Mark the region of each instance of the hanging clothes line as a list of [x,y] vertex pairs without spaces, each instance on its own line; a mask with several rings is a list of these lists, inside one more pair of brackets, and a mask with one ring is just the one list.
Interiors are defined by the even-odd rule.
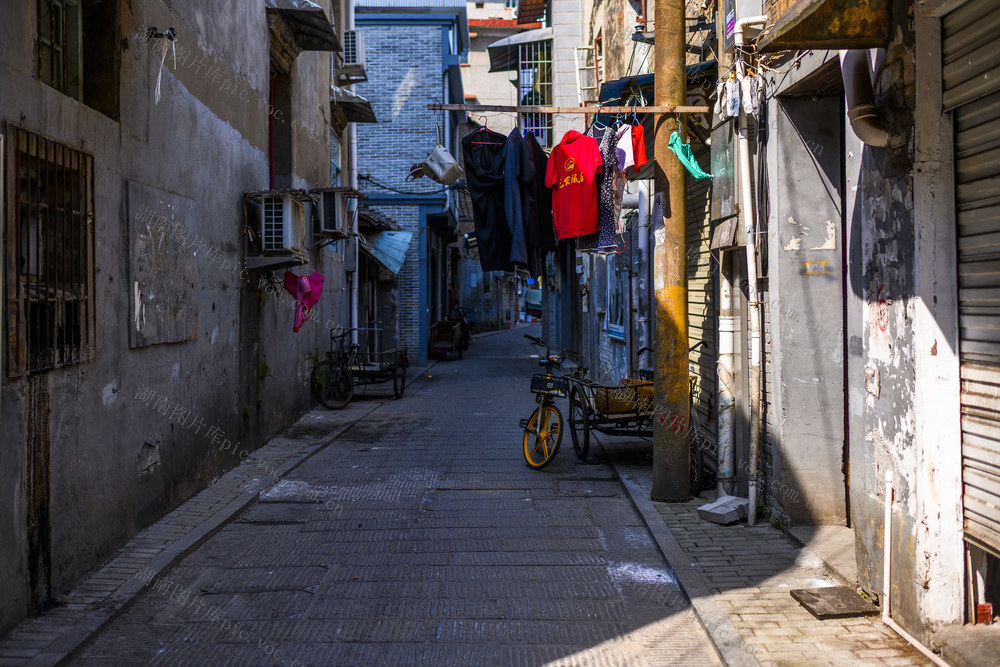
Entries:
[[709,112],[709,106],[597,106],[583,107],[579,106],[567,107],[541,106],[513,106],[470,104],[428,104],[426,109],[431,110],[481,112],[493,112],[539,114],[660,114],[691,113],[696,114]]

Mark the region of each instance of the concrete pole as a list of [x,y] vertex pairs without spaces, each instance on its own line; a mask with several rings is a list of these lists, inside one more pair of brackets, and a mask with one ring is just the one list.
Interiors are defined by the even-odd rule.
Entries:
[[[655,303],[654,356],[656,407],[654,431],[652,500],[673,502],[689,500],[689,412],[687,295],[686,272],[686,206],[685,169],[667,145],[673,131],[684,132],[679,116],[661,115],[657,118],[654,137],[655,179],[654,215],[651,221],[654,235],[653,272]],[[655,0],[655,105],[685,105],[686,96],[685,4],[684,0]]]

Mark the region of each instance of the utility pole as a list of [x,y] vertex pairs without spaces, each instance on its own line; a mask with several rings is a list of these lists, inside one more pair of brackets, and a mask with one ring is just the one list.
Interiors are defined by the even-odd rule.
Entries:
[[[679,116],[662,114],[657,117],[654,139],[655,174],[655,193],[652,224],[655,242],[653,257],[655,308],[654,355],[656,410],[654,419],[653,476],[651,495],[652,500],[674,502],[690,500],[688,435],[690,428],[688,369],[688,346],[686,262],[686,195],[684,167],[667,146],[673,131],[683,134],[684,128]],[[655,105],[686,105],[685,0],[656,0],[654,49],[655,69]]]

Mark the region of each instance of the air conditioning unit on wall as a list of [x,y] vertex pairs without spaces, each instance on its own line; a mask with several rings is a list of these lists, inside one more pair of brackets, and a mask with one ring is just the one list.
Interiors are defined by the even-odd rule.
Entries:
[[244,227],[245,231],[244,244],[245,268],[249,270],[256,269],[274,270],[308,263],[307,250],[310,239],[306,222],[309,208],[316,205],[317,197],[305,190],[269,190],[245,193],[243,203],[245,216]]
[[316,208],[316,219],[314,229],[317,236],[334,240],[346,238],[351,235],[358,212],[358,197],[360,193],[349,188],[341,187],[315,189],[310,192],[318,196],[319,202]]
[[291,195],[287,195],[263,197],[262,204],[261,237],[262,249],[265,254],[288,254],[296,252],[303,252],[306,245],[305,228],[305,214],[303,202],[297,200]]
[[344,30],[344,47],[340,65],[337,70],[336,77],[337,85],[342,86],[359,83],[367,82],[364,41],[362,33],[357,30]]
[[343,62],[344,66],[356,66],[365,67],[364,39],[362,34],[356,30],[344,30],[344,37]]

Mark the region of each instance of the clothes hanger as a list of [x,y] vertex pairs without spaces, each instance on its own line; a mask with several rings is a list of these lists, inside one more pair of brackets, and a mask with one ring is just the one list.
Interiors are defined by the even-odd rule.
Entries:
[[[481,118],[482,122],[482,126],[473,133],[473,138],[480,133],[485,131],[495,136],[502,137],[500,134],[488,129],[488,117],[482,116]],[[482,145],[504,145],[506,140],[504,137],[504,141],[476,141],[474,140],[470,142],[471,144]]]

